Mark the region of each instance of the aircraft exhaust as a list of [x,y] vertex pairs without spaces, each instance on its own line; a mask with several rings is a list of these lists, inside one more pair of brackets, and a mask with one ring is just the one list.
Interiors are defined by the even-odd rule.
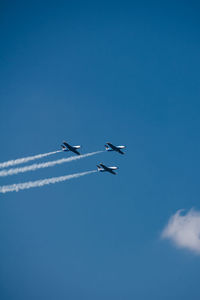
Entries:
[[88,153],[78,156],[73,156],[66,158],[61,159],[48,162],[40,163],[18,168],[13,168],[6,170],[4,170],[0,171],[0,177],[3,177],[13,175],[30,171],[36,171],[34,170],[50,167],[54,167],[52,166],[58,165],[76,160],[77,160],[91,156],[92,156],[100,153],[104,151],[98,151],[94,152]]
[[50,152],[42,154],[40,154],[32,156],[21,158],[0,163],[0,168],[4,168],[20,164],[26,163],[30,161],[46,157],[53,155],[57,153],[62,152],[62,150],[58,150],[56,151]]
[[46,185],[53,184],[60,182],[63,182],[72,179],[77,178],[97,172],[96,170],[91,170],[93,171],[82,172],[64,176],[48,178],[35,181],[31,181],[23,183],[14,184],[10,185],[0,186],[0,193],[15,192],[13,191],[17,192],[21,190],[28,189],[36,187],[41,187]]

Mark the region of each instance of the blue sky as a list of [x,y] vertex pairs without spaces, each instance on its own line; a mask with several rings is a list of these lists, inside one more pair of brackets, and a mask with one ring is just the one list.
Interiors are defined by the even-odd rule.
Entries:
[[[63,140],[82,145],[82,153],[101,150],[106,141],[127,145],[126,155],[121,156],[116,153],[106,153],[55,167],[2,178],[1,185],[63,175],[95,169],[98,162],[119,166],[118,176],[97,173],[67,182],[23,191],[0,195],[0,296],[1,300],[20,299],[148,299],[200,299],[200,257],[196,254],[176,247],[171,243],[160,238],[162,232],[172,214],[183,208],[200,210],[199,200],[200,100],[199,76],[200,70],[200,36],[199,5],[197,1],[164,1],[160,3],[155,1],[91,2],[58,1],[10,2],[2,1],[0,12],[1,45],[0,50],[0,91],[1,161],[57,150]],[[66,157],[67,153],[59,153],[45,161]]]

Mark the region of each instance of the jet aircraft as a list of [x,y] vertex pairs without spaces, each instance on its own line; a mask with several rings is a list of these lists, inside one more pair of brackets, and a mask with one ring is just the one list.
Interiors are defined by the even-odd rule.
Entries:
[[120,150],[126,148],[125,146],[115,146],[112,144],[108,142],[105,144],[105,147],[108,152],[109,151],[115,151],[121,154],[123,154],[125,153]]
[[76,150],[79,149],[82,147],[80,145],[76,146],[72,146],[67,143],[66,144],[65,140],[61,146],[63,151],[68,152],[66,151],[70,151],[78,155],[80,155],[80,153]]
[[97,164],[98,171],[101,172],[108,172],[114,175],[118,174],[112,170],[115,170],[119,168],[115,166],[111,167],[108,167],[101,163],[98,165]]

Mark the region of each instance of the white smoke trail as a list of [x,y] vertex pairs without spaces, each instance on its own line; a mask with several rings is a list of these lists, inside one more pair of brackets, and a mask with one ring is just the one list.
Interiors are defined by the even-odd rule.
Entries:
[[43,163],[35,164],[28,166],[18,168],[14,168],[0,171],[0,177],[22,173],[29,171],[34,171],[38,169],[50,167],[68,162],[69,162],[83,158],[88,157],[102,152],[104,151],[97,151],[95,152],[89,153],[78,156],[74,156],[57,160]]
[[3,168],[16,165],[26,163],[33,160],[42,158],[58,153],[63,151],[61,150],[57,150],[59,151],[47,152],[49,153],[40,154],[32,156],[21,158],[17,159],[4,162],[0,163],[0,168]]
[[90,171],[79,173],[77,173],[69,175],[57,177],[54,177],[40,180],[21,183],[10,185],[1,186],[0,189],[0,193],[4,193],[16,191],[17,192],[20,190],[29,189],[35,187],[40,187],[45,185],[54,184],[60,182],[66,181],[71,179],[76,178],[87,175],[97,172],[96,170],[92,170],[94,171]]

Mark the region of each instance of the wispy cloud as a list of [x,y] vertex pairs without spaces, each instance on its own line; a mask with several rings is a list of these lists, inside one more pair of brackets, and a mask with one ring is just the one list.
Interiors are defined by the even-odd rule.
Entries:
[[175,214],[171,216],[167,225],[164,229],[162,233],[162,238],[168,239],[172,241],[176,245],[181,248],[185,248],[194,252],[200,255],[200,212],[193,209],[192,209],[185,214],[180,214],[184,211],[182,210],[178,210]]

